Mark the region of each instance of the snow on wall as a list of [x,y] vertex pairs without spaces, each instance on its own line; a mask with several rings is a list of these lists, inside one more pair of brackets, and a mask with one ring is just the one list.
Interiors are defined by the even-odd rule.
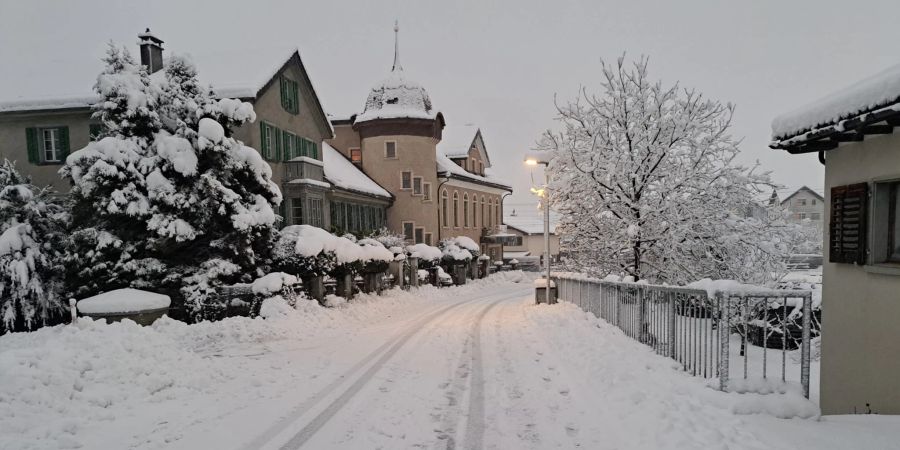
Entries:
[[855,116],[863,112],[868,111],[894,103],[900,100],[900,63],[883,71],[860,81],[850,86],[811,103],[776,117],[772,123],[772,131],[773,139],[781,139],[793,136],[806,131],[835,123],[840,120]]
[[324,141],[321,145],[324,163],[324,174],[326,179],[335,186],[345,189],[374,195],[389,198],[391,198],[391,194],[371,179],[355,166],[337,150]]
[[170,307],[171,299],[166,295],[130,288],[125,288],[106,292],[78,301],[77,306],[78,311],[85,314],[119,314],[132,312],[165,308]]

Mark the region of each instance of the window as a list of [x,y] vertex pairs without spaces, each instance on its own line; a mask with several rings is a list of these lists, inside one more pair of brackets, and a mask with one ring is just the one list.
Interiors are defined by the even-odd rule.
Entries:
[[494,198],[494,210],[495,208],[494,214],[495,222],[496,220],[495,226],[500,225],[502,221],[502,218],[500,212],[500,204],[498,200]]
[[294,225],[298,225],[303,224],[303,202],[301,198],[292,198],[291,201],[291,223]]
[[481,212],[482,228],[484,228],[488,226],[485,220],[486,220],[485,209],[485,198],[483,195],[481,198]]
[[872,257],[874,263],[900,263],[900,179],[888,182],[876,182],[874,188],[872,239]]
[[477,173],[477,163],[475,159],[473,157],[471,160],[470,169],[473,173]]
[[810,213],[810,219],[814,221],[818,221],[821,220],[821,214],[819,213]]
[[811,199],[811,205],[815,205],[817,204],[817,200],[815,199]]
[[441,206],[442,226],[446,228],[448,225],[448,195],[446,190],[441,192]]
[[422,195],[422,177],[414,177],[413,180],[413,194],[416,195]]
[[425,241],[424,239],[425,244],[430,245],[432,245],[433,235],[432,233],[425,233]]
[[431,183],[423,183],[423,201],[431,201]]
[[299,112],[298,83],[297,82],[286,77],[280,77],[281,99],[281,103],[284,110],[292,114],[298,114]]
[[351,148],[350,151],[350,156],[351,162],[358,165],[362,164],[362,156],[361,149],[357,148]]
[[477,196],[473,195],[471,206],[471,220],[472,226],[473,228],[477,228],[476,215],[476,202]]
[[324,227],[323,212],[324,214],[323,202],[323,198],[308,198],[308,207],[309,211],[308,224],[320,228]]
[[41,129],[42,140],[41,155],[42,162],[56,162],[60,160],[60,149],[59,130],[55,128]]
[[414,222],[404,222],[402,223],[404,238],[409,241],[413,241],[415,236],[414,235]]
[[276,128],[269,124],[264,122],[260,122],[260,150],[263,157],[268,160],[272,160],[275,159],[276,138]]
[[36,164],[54,164],[62,162],[68,154],[69,148],[69,140],[68,127],[50,127],[46,128],[26,128],[26,142],[29,162]]
[[459,199],[458,192],[454,192],[453,197],[453,226],[457,228],[459,227]]
[[803,220],[807,218],[807,214],[805,213],[798,213],[798,218],[801,220]]
[[490,203],[487,205],[488,213],[488,222],[487,227],[491,227],[493,224],[493,209]]
[[412,172],[408,171],[402,171],[401,174],[401,189],[408,190],[412,189]]
[[396,142],[394,141],[386,141],[385,144],[385,158],[389,158],[392,159],[397,157],[396,154]]
[[469,227],[469,213],[468,215],[469,207],[469,197],[467,193],[464,194],[463,203],[463,217],[464,227],[467,228]]
[[297,144],[301,143],[298,141],[297,136],[287,131],[282,131],[282,152],[284,160],[289,160],[295,157],[300,156],[297,150]]
[[424,228],[419,227],[421,228],[415,228],[415,242],[416,244],[423,243],[424,241]]
[[797,201],[797,205],[800,206],[806,206],[806,199],[798,199]]

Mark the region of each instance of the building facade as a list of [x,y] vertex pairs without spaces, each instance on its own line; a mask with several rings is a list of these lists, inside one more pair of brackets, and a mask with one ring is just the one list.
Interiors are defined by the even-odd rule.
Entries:
[[387,211],[386,224],[389,229],[404,235],[408,242],[435,245],[443,239],[459,236],[467,236],[480,243],[483,252],[495,260],[501,260],[504,236],[498,233],[502,220],[502,197],[512,189],[493,175],[487,149],[480,129],[473,126],[446,126],[443,114],[434,109],[427,91],[420,85],[407,77],[400,63],[395,41],[394,65],[388,77],[371,89],[362,112],[351,117],[331,120],[336,134],[328,143],[340,152],[369,177],[392,194],[394,202]]
[[[393,197],[333,150],[327,152],[323,142],[335,135],[297,50],[271,65],[250,70],[244,80],[227,78],[229,74],[242,72],[236,69],[212,78],[227,88],[217,90],[218,96],[238,98],[253,105],[258,120],[233,130],[234,137],[259,151],[272,168],[273,180],[279,185],[284,197],[280,213],[284,218],[283,225],[306,224],[360,234],[379,229],[386,224],[386,211],[393,201]],[[26,99],[0,103],[0,156],[17,162],[19,169],[31,176],[33,184],[53,187],[58,193],[67,193],[71,186],[57,174],[68,154],[85,146],[97,136],[100,125],[91,115],[91,105],[100,99],[87,93],[80,97],[34,101]],[[154,77],[164,77],[163,41],[148,31],[139,35],[139,51],[141,62]],[[203,81],[203,67],[197,67]],[[84,89],[90,89],[90,84],[86,83]]]
[[783,200],[781,204],[783,208],[789,211],[791,220],[797,223],[809,224],[814,226],[818,229],[822,231],[824,222],[824,197],[806,186],[803,186]]
[[[774,140],[770,147],[794,153],[818,153],[820,162],[825,165],[825,197],[827,224],[824,228],[825,260],[823,268],[821,366],[821,406],[823,414],[846,414],[872,412],[883,414],[900,414],[900,391],[896,385],[900,367],[900,252],[900,136],[891,133],[900,122],[900,90],[884,87],[900,85],[900,65],[818,102],[777,118],[773,124]],[[879,102],[871,96],[876,94],[882,97]]]

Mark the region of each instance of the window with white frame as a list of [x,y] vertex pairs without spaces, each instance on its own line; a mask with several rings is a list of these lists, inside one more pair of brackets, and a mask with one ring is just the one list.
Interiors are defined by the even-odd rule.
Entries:
[[874,187],[874,193],[872,217],[873,221],[871,228],[872,232],[872,248],[871,253],[874,263],[900,264],[900,180],[883,182],[875,182]]
[[797,205],[800,206],[806,206],[806,199],[798,199],[797,201]]
[[42,154],[41,152],[42,161],[47,162],[56,162],[60,161],[60,154],[61,146],[59,128],[46,128],[41,130],[42,142]]
[[431,183],[423,183],[423,201],[431,201]]
[[469,198],[468,193],[465,193],[463,199],[463,219],[464,227],[467,228],[469,227],[469,217],[468,213],[469,209]]
[[448,194],[446,190],[441,192],[441,205],[442,227],[448,227],[448,215],[449,211],[448,204]]
[[428,245],[432,245],[433,235],[432,233],[425,233],[424,239],[424,243]]
[[415,227],[413,222],[403,222],[402,225],[403,229],[404,239],[409,241],[413,241],[415,237]]
[[415,232],[414,241],[416,244],[423,243],[424,241],[424,228],[420,227],[416,228],[415,227]]
[[459,228],[459,197],[458,192],[454,192],[453,195],[453,226]]
[[423,181],[422,177],[414,177],[413,180],[413,194],[416,195],[422,195],[422,181]]
[[408,190],[412,189],[412,171],[402,171],[401,174],[401,189]]
[[352,163],[358,165],[362,163],[362,156],[361,149],[359,148],[350,148],[350,158]]
[[396,150],[396,145],[397,145],[395,141],[386,141],[385,144],[385,158],[387,158],[392,159],[397,157]]
[[304,209],[303,204],[303,200],[300,198],[291,198],[291,223],[294,225],[299,225],[303,224],[303,213]]

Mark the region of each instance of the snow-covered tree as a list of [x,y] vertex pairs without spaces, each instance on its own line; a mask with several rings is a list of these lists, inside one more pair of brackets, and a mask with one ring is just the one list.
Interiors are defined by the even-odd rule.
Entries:
[[65,308],[61,294],[62,271],[60,250],[54,247],[62,239],[66,216],[64,209],[48,189],[32,186],[29,180],[18,172],[11,161],[5,160],[0,165],[0,330],[32,329],[58,318]]
[[561,131],[547,131],[538,146],[553,153],[549,168],[551,204],[561,215],[562,244],[575,268],[603,275],[613,273],[659,282],[677,283],[711,277],[761,283],[771,281],[770,274],[781,266],[787,253],[791,251],[794,230],[778,213],[756,218],[743,214],[773,187],[767,173],[735,163],[739,144],[729,133],[734,106],[705,98],[700,92],[675,86],[666,87],[649,79],[646,58],[627,66],[623,56],[614,67],[603,63],[602,93],[593,94],[584,89],[576,100],[557,107]]
[[[274,210],[281,201],[281,193],[271,178],[271,169],[257,151],[232,138],[232,128],[256,119],[251,104],[232,99],[217,99],[213,91],[200,85],[193,63],[176,55],[169,60],[162,80],[149,78],[143,68],[134,64],[126,52],[111,49],[107,60],[108,68],[98,77],[97,92],[104,98],[95,107],[106,129],[105,137],[70,155],[62,174],[71,177],[77,211],[72,255],[73,279],[93,275],[93,282],[80,290],[88,292],[128,286],[181,293],[192,313],[196,313],[219,284],[257,278],[269,261],[274,228],[279,219]],[[131,127],[136,120],[147,122],[147,126]],[[135,100],[116,107],[122,98]],[[98,211],[95,215],[82,214],[92,208]]]

